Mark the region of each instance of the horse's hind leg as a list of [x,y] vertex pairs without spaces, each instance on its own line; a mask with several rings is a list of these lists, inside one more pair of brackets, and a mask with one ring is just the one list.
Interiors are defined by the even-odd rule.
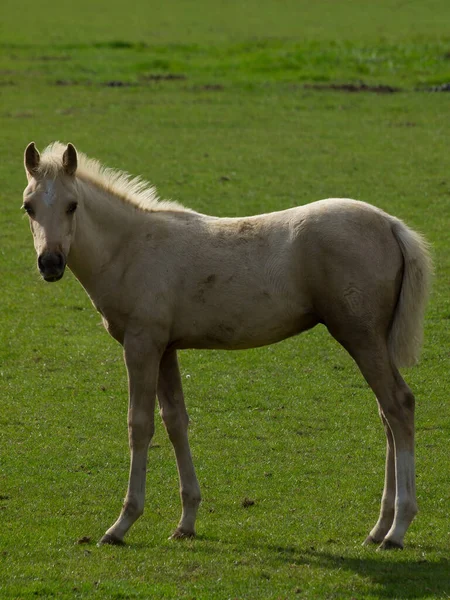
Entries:
[[195,535],[195,523],[197,511],[201,500],[199,486],[193,464],[188,439],[188,417],[185,406],[176,351],[168,351],[161,359],[157,392],[161,415],[175,452],[180,482],[180,493],[182,505],[182,515],[177,528],[171,537],[173,538],[190,537]]
[[408,528],[418,511],[417,507],[415,481],[414,437],[415,431],[414,421],[415,399],[411,391],[394,366],[395,390],[384,399],[380,400],[381,408],[388,426],[392,434],[395,460],[395,477],[396,487],[394,520],[381,546],[382,549],[403,548],[403,538]]
[[[353,348],[352,353],[364,376],[377,397],[387,437],[387,450],[385,484],[381,509],[380,518],[370,535],[377,542],[382,541],[381,549],[403,548],[403,538],[417,511],[415,487],[414,446],[414,414],[415,400],[410,390],[391,361],[385,343],[371,344],[369,336],[358,350]],[[395,478],[395,497],[393,522],[386,533],[389,523],[392,516],[393,484]],[[395,462],[395,476],[393,472],[393,462]],[[380,540],[384,534],[384,541]]]
[[414,396],[391,361],[384,336],[374,334],[372,330],[352,322],[352,327],[348,328],[345,338],[330,330],[334,336],[353,356],[366,380],[376,395],[387,438],[387,449],[385,483],[379,520],[365,542],[381,542],[382,549],[402,548],[404,536],[417,511],[415,488],[414,443]]
[[385,477],[384,487],[379,518],[376,524],[365,541],[363,545],[376,544],[380,544],[384,539],[391,527],[394,520],[395,512],[396,483],[395,472],[395,448],[392,433],[380,405],[379,407],[380,417],[383,423],[387,439],[386,450]]

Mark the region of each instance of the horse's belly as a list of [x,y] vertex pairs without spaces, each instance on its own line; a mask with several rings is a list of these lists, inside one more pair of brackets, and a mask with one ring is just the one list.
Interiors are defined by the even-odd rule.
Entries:
[[214,316],[205,314],[194,319],[183,327],[175,337],[174,343],[178,348],[233,349],[247,349],[272,344],[300,333],[316,325],[318,321],[312,312],[298,310],[294,312],[287,311],[283,314],[269,311],[265,312],[255,307],[253,313],[240,313],[229,314],[227,310]]
[[[217,253],[205,251],[204,264],[195,264],[195,275],[182,278],[173,315],[174,321],[172,331],[179,347],[240,349],[268,345],[297,334],[317,323],[314,317],[307,283],[298,276],[301,253],[293,250],[289,235],[283,230],[283,235],[275,236],[260,247],[251,243],[238,253],[235,248],[228,248],[228,252]],[[187,265],[186,272],[190,273]]]

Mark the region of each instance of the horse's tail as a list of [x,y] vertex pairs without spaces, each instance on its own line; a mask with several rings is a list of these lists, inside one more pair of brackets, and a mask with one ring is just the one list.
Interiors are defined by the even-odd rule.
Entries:
[[389,351],[394,364],[399,367],[407,367],[416,364],[418,360],[423,340],[423,326],[424,314],[430,288],[433,269],[428,243],[422,236],[408,227],[398,219],[391,217],[393,234],[402,252],[404,264],[402,282],[399,297],[395,310],[388,340]]

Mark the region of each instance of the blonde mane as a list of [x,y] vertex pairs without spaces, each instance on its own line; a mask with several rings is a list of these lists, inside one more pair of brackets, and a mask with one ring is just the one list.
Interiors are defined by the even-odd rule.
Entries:
[[[77,151],[78,161],[76,176],[83,181],[93,184],[98,188],[106,191],[137,208],[147,212],[163,210],[193,212],[175,201],[160,201],[155,187],[139,177],[135,177],[125,172],[103,166],[98,160],[89,158],[81,152]],[[39,169],[41,176],[56,178],[62,172],[62,156],[67,146],[59,142],[54,142],[45,148],[42,154]]]

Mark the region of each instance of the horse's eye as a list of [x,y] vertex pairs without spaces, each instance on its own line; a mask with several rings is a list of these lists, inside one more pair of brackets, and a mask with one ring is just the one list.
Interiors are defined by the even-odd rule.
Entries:
[[73,203],[70,203],[67,209],[67,214],[72,214],[76,211],[78,204],[75,202],[71,202]]
[[35,213],[31,205],[27,203],[25,204],[23,204],[22,208],[24,209],[27,214],[31,217],[33,217]]

